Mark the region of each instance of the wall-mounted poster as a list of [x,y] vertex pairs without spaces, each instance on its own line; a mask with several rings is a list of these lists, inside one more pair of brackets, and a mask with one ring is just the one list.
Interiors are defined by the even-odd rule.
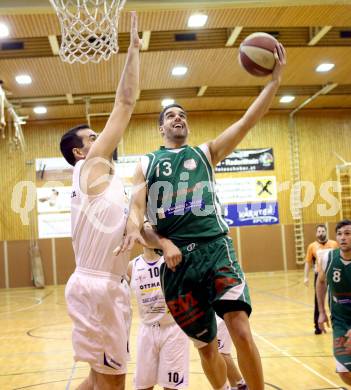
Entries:
[[226,178],[216,180],[216,184],[219,198],[222,204],[230,204],[252,202],[275,201],[277,200],[277,193],[276,176],[256,176],[254,177]]
[[256,171],[267,170],[274,170],[274,161],[273,148],[263,148],[261,149],[248,149],[236,150],[219,163],[217,165],[215,168],[215,173],[226,172]]
[[67,237],[71,236],[70,229],[70,203],[72,189],[71,186],[58,186],[56,187],[37,187],[37,200],[38,222],[38,228],[39,238],[63,237]]
[[38,222],[39,238],[48,238],[67,237],[71,237],[71,222],[70,213],[60,213],[54,214],[45,213],[38,215]]
[[[62,156],[55,158],[44,158],[36,160],[36,180],[38,223],[39,238],[67,237],[71,237],[71,224],[70,220],[71,202],[71,194],[72,190],[71,186],[64,186],[63,180],[71,182],[72,179],[73,167],[68,164]],[[140,156],[123,156],[118,158],[118,162],[116,166],[116,171],[124,183],[126,192],[130,197],[132,186],[132,177],[134,174],[135,168],[140,159]]]
[[278,202],[263,202],[261,203],[235,204],[224,205],[224,217],[227,222],[229,226],[245,226],[266,225],[279,224]]

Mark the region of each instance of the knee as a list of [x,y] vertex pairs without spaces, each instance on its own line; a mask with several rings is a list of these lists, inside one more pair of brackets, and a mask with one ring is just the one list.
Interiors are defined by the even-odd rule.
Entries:
[[238,328],[240,329],[235,330],[234,342],[235,344],[244,345],[248,345],[252,343],[253,341],[251,333],[248,329],[242,328]]
[[226,319],[226,324],[230,333],[234,343],[241,345],[250,344],[253,340],[251,332],[250,327],[246,314],[240,316],[228,316]]
[[339,375],[343,382],[349,385],[351,385],[351,372],[340,372]]
[[217,341],[216,344],[215,349],[213,343],[211,343],[202,348],[199,349],[199,352],[201,360],[208,361],[213,361],[219,357],[220,356],[218,350],[217,345]]

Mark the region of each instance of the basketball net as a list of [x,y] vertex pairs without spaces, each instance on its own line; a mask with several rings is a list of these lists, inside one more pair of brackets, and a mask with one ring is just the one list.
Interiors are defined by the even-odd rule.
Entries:
[[72,63],[76,62],[83,63],[92,62],[99,63],[101,59],[108,60],[111,55],[118,52],[118,18],[126,0],[50,0],[51,3],[55,10],[60,22],[62,38],[59,54],[61,59],[66,62]]

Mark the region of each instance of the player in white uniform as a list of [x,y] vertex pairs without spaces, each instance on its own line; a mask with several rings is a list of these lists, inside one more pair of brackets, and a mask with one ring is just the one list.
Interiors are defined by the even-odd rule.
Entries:
[[91,368],[88,378],[79,386],[79,390],[92,389],[112,389],[123,390],[125,386],[125,375],[127,371],[128,345],[130,314],[129,290],[124,287],[123,276],[127,273],[128,259],[126,254],[115,257],[112,252],[123,236],[128,210],[123,184],[116,173],[112,161],[112,155],[124,133],[133,111],[139,87],[139,56],[140,40],[138,34],[136,13],[131,14],[131,40],[124,69],[117,89],[114,107],[101,135],[97,139],[97,134],[86,125],[78,126],[70,130],[62,137],[60,145],[61,151],[67,161],[74,166],[72,200],[72,237],[76,263],[76,269],[67,284],[65,294],[69,314],[73,322],[73,331],[72,338],[75,361],[88,362]]
[[164,260],[151,249],[144,248],[144,253],[130,262],[128,268],[128,275],[130,279],[130,286],[136,295],[140,319],[137,341],[137,358],[135,380],[135,389],[152,390],[155,384],[163,386],[165,390],[172,389],[181,389],[187,387],[188,383],[189,359],[189,340],[187,336],[175,322],[166,305],[160,283],[160,267]]
[[225,361],[227,368],[227,375],[229,382],[231,386],[231,390],[246,390],[248,389],[242,376],[237,368],[234,363],[233,359],[231,355],[232,347],[232,340],[224,320],[223,320],[218,316],[216,314],[217,329],[217,333],[218,349]]

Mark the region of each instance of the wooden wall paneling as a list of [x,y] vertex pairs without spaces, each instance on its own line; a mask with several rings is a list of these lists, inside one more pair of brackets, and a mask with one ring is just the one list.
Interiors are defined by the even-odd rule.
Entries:
[[304,224],[304,233],[305,247],[305,251],[307,251],[308,245],[313,242],[316,241],[316,225],[318,224]]
[[281,231],[279,225],[269,225],[271,226],[248,227],[244,227],[240,228],[242,255],[242,266],[245,271],[246,272],[273,271],[282,270],[284,269],[283,263],[282,252]]
[[65,284],[68,280],[70,276],[74,271],[75,267],[75,261],[71,238],[58,238],[55,240],[56,250],[57,277],[58,284]]
[[338,221],[334,222],[329,222],[328,225],[328,238],[334,240],[336,240],[336,234],[335,229]]
[[321,223],[335,221],[339,218],[338,214],[329,216],[319,215],[317,207],[318,204],[324,204],[329,208],[330,204],[323,199],[320,194],[320,188],[323,183],[336,180],[335,166],[341,163],[334,153],[335,152],[344,158],[348,162],[350,159],[351,150],[350,143],[346,141],[350,138],[351,130],[351,114],[346,112],[341,112],[338,114],[330,112],[323,112],[323,115],[317,113],[309,113],[297,114],[296,125],[300,141],[300,156],[301,180],[311,182],[317,192],[311,205],[303,209],[303,213],[304,223]]
[[[11,209],[11,203],[12,191],[16,183],[26,179],[32,175],[33,166],[29,166],[24,163],[41,157],[60,157],[59,142],[61,135],[70,128],[82,122],[81,120],[52,121],[43,121],[30,122],[23,127],[27,145],[27,150],[24,156],[20,151],[10,152],[7,139],[0,142],[0,163],[5,167],[0,174],[3,191],[0,194],[1,213],[0,232],[0,240],[22,240],[29,239],[29,227],[22,224],[20,216]],[[346,158],[350,155],[350,148],[349,143],[344,141],[350,137],[351,131],[351,114],[346,112],[326,111],[322,115],[315,113],[305,112],[297,114],[297,124],[300,140],[300,163],[302,180],[310,180],[317,190],[325,180],[335,180],[335,165],[339,162],[333,153],[335,151]],[[290,174],[288,134],[288,118],[286,114],[270,114],[257,124],[248,134],[237,148],[250,148],[273,147],[275,159],[275,170],[252,173],[234,173],[233,177],[252,175],[276,175],[278,183],[290,182]],[[143,154],[157,149],[162,142],[158,129],[157,119],[158,113],[151,116],[133,117],[119,148],[119,155]],[[214,138],[229,125],[241,117],[238,113],[219,112],[211,113],[189,113],[190,144],[199,144]],[[317,195],[311,205],[303,210],[304,223],[335,222],[339,216],[322,217],[317,214],[317,204],[325,202]],[[278,195],[280,223],[291,224],[292,220],[290,209],[290,190],[283,190]],[[107,117],[92,120],[92,126],[98,130],[102,130]],[[315,155],[315,147],[318,141],[318,160]]]
[[29,252],[29,241],[20,240],[22,241],[8,241],[8,258],[9,280],[10,287],[20,287],[31,286],[33,285],[31,275],[31,268]]
[[0,242],[0,288],[5,288],[6,286],[5,273],[5,269],[4,250],[4,243],[2,242]]
[[292,270],[297,268],[296,259],[295,249],[294,232],[294,226],[292,225],[284,225],[285,235],[286,254],[287,262],[287,266],[288,270]]
[[42,261],[44,274],[45,278],[45,285],[50,285],[54,284],[52,259],[52,252],[51,239],[43,239],[39,240],[39,248]]

